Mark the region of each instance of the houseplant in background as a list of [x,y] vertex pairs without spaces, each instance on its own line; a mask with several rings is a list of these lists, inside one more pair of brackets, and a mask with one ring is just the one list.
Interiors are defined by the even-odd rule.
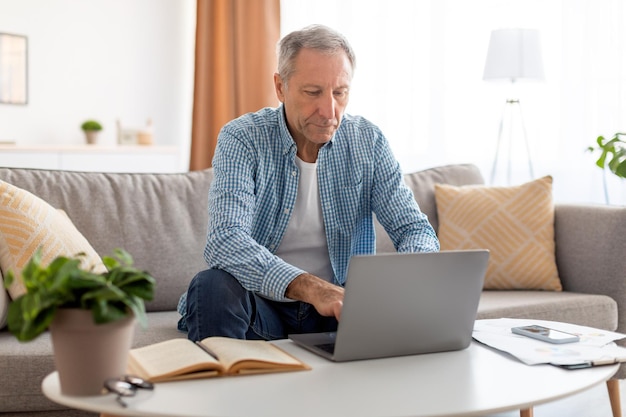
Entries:
[[[132,257],[122,249],[115,249],[114,256],[101,258],[108,271],[99,274],[79,268],[82,254],[70,258],[62,256],[56,257],[47,267],[41,264],[41,250],[36,251],[20,274],[27,292],[11,302],[8,313],[8,329],[20,342],[33,340],[49,328],[54,352],[55,365],[59,373],[62,393],[69,395],[95,395],[100,393],[106,379],[120,376],[126,373],[127,359],[132,341],[135,319],[145,326],[146,317],[144,300],[152,300],[154,293],[155,279],[147,272],[134,268]],[[5,280],[7,288],[15,278],[10,270]]]
[[598,136],[596,140],[597,145],[588,147],[588,151],[592,152],[599,151],[600,155],[596,161],[596,165],[604,170],[603,182],[605,198],[606,202],[609,203],[608,191],[606,173],[606,168],[616,176],[621,179],[626,178],[626,133],[615,133],[612,138],[607,139],[603,136]]
[[98,132],[102,131],[102,125],[98,122],[94,120],[88,120],[82,123],[81,128],[84,132],[86,137],[87,144],[94,144],[97,142],[97,138]]

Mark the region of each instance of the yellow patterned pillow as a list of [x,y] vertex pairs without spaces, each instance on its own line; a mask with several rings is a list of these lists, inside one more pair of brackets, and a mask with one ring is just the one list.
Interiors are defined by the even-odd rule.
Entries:
[[[42,247],[42,264],[48,264],[58,256],[73,256],[81,252],[86,254],[82,261],[82,267],[87,269],[93,267],[96,272],[104,272],[106,269],[97,253],[64,213],[55,209],[43,200],[24,190],[0,180],[0,268],[4,276],[11,269],[16,278],[21,275],[21,271],[38,247]],[[25,293],[25,289],[21,280],[16,279],[8,290],[10,296],[14,299]]]
[[486,248],[490,250],[490,260],[485,279],[484,289],[513,289],[562,290],[555,259],[554,218],[554,207],[552,197],[552,178],[547,176],[518,186],[502,187],[491,187],[482,185],[461,187],[439,184],[435,185],[435,193],[439,225],[438,234],[442,250]]

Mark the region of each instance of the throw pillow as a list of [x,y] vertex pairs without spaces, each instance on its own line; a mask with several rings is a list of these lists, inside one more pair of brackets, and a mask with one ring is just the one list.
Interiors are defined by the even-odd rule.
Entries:
[[16,278],[8,290],[10,296],[14,299],[26,292],[24,286],[20,278],[22,270],[39,246],[42,248],[42,264],[48,264],[58,256],[73,256],[82,252],[87,255],[82,259],[81,266],[86,269],[92,268],[97,272],[104,272],[106,269],[101,259],[85,238],[76,228],[66,215],[31,193],[0,180],[0,269],[5,276],[9,270],[13,271]]
[[548,176],[517,186],[503,187],[491,187],[483,185],[465,186],[460,187],[440,184],[435,185],[435,194],[439,223],[438,234],[442,250],[486,248],[490,250],[490,259],[485,279],[485,289],[507,289],[562,290],[555,259],[554,216],[554,207],[552,197],[552,178]]

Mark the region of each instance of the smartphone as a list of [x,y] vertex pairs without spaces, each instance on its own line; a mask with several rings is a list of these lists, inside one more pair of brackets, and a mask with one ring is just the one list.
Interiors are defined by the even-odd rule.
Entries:
[[510,329],[513,333],[521,335],[551,343],[560,344],[578,342],[580,337],[574,334],[573,334],[560,331],[537,325],[529,325],[527,326],[514,327]]

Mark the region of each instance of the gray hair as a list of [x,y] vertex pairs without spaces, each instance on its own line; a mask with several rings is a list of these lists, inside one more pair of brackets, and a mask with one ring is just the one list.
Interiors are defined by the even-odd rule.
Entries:
[[356,66],[356,60],[355,53],[345,37],[339,33],[325,26],[316,24],[305,27],[301,30],[292,32],[284,37],[278,44],[278,73],[285,84],[294,72],[294,62],[300,50],[304,48],[317,50],[324,53],[331,55],[341,52],[345,52],[350,63],[353,72]]

